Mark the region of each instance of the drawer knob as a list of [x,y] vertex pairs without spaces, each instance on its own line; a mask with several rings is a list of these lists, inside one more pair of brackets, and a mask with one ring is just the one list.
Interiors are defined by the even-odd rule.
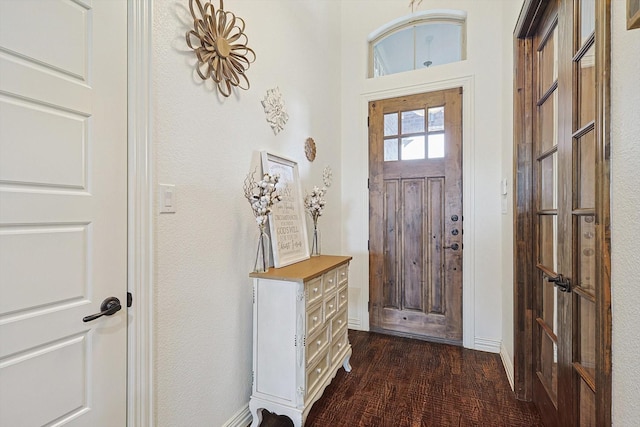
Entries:
[[346,295],[342,295],[341,298],[344,299],[346,298]]
[[330,304],[329,307],[330,308],[332,309],[334,306],[333,304]]
[[321,368],[317,368],[316,371],[319,375],[322,371],[322,369]]
[[318,288],[316,286],[314,289],[314,293],[317,293],[318,292]]
[[341,348],[342,347],[342,343],[339,343],[338,346],[338,348]]
[[315,316],[313,318],[314,323],[319,319],[317,318],[319,317]]
[[347,274],[344,272],[342,272],[341,275],[344,276]]
[[333,279],[329,279],[329,281],[328,279],[329,283],[333,283]]
[[322,341],[320,340],[319,341],[318,339],[317,344],[319,347],[322,343]]
[[338,320],[338,324],[342,324],[344,322],[342,320]]

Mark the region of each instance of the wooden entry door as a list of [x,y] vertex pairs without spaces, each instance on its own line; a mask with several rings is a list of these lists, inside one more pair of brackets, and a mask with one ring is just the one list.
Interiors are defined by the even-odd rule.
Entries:
[[[530,283],[533,320],[532,331],[532,397],[539,407],[546,425],[600,426],[610,424],[610,285],[608,273],[609,258],[608,161],[604,147],[606,121],[603,97],[606,91],[605,69],[608,63],[604,54],[607,29],[608,1],[545,1],[536,8],[543,13],[529,39],[521,42],[517,78],[531,95],[532,186],[529,191],[532,197],[533,243]],[[527,168],[524,152],[519,150],[520,162],[518,176],[525,176]],[[518,184],[519,212],[525,204],[526,188]],[[516,231],[521,229],[523,214],[516,222]],[[518,281],[524,276],[516,268]],[[517,252],[515,257],[526,256],[525,252]]]
[[[20,0],[1,0],[0,9],[0,426],[125,426],[127,411],[127,19],[127,0],[24,1]],[[119,298],[121,310],[92,320],[84,318],[105,310],[101,303],[109,297]],[[111,310],[118,308],[112,299]]]
[[370,184],[370,327],[375,331],[459,344],[462,340],[462,236],[463,232],[461,148],[462,88],[369,102]]

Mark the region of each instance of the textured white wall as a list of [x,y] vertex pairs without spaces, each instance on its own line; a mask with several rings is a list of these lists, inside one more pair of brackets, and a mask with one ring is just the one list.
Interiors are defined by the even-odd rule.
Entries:
[[[259,150],[264,149],[298,160],[303,184],[307,188],[321,181],[321,169],[328,164],[333,168],[335,185],[328,192],[328,208],[321,220],[324,252],[353,254],[351,290],[362,304],[350,307],[350,317],[366,320],[367,260],[368,207],[367,192],[366,117],[362,117],[361,94],[469,75],[475,77],[474,117],[476,212],[476,263],[474,267],[476,337],[502,342],[512,356],[511,245],[511,204],[507,215],[501,215],[500,179],[511,174],[511,33],[518,7],[496,0],[503,7],[501,15],[488,1],[425,1],[420,8],[457,8],[469,11],[469,61],[386,78],[376,83],[366,79],[367,34],[389,20],[410,13],[405,0],[348,0],[339,9],[335,1],[241,0],[224,4],[246,20],[250,46],[256,50],[258,58],[248,73],[253,88],[222,101],[192,73],[194,60],[183,41],[190,22],[187,1],[154,1],[153,56],[153,120],[158,182],[177,184],[178,213],[156,217],[156,408],[158,425],[221,425],[246,404],[250,393],[251,347],[251,289],[247,274],[252,266],[256,232],[248,205],[241,195],[242,182]],[[640,352],[635,325],[640,324],[639,266],[635,242],[640,241],[637,167],[640,163],[640,92],[634,89],[639,71],[640,30],[624,30],[625,1],[617,0],[613,2],[612,94],[612,202],[613,228],[613,376],[614,424],[633,425],[640,415],[636,399],[640,392],[637,356]],[[282,133],[275,137],[265,121],[260,102],[267,89],[278,85],[283,92],[291,119]],[[307,136],[315,137],[319,155],[312,165],[305,160],[302,145]]]
[[513,188],[513,70],[513,57],[514,47],[513,30],[523,4],[522,0],[502,2],[503,37],[502,41],[503,73],[503,92],[502,103],[503,107],[502,148],[502,178],[507,180],[507,194],[501,196],[502,220],[501,228],[502,232],[502,272],[501,276],[502,294],[502,356],[511,384],[513,383],[514,338],[513,307]]
[[[502,334],[502,297],[503,263],[502,225],[506,218],[501,215],[500,181],[503,173],[502,151],[509,133],[503,130],[512,122],[511,109],[503,109],[504,90],[509,90],[512,79],[510,63],[505,67],[503,55],[503,39],[510,43],[512,30],[515,20],[511,5],[507,5],[511,22],[504,22],[502,18],[503,1],[445,0],[425,0],[418,10],[445,8],[467,11],[467,61],[367,80],[367,35],[389,21],[410,14],[407,0],[352,0],[343,2],[342,57],[343,165],[343,250],[354,256],[351,270],[350,287],[350,324],[365,329],[369,326],[366,305],[368,298],[368,197],[366,184],[368,176],[368,157],[365,98],[378,91],[380,98],[388,97],[384,92],[456,78],[472,76],[474,88],[472,95],[474,116],[470,125],[471,133],[466,138],[474,144],[472,148],[475,171],[474,176],[465,176],[464,180],[475,188],[472,218],[465,217],[465,236],[474,232],[475,247],[465,247],[465,256],[475,255],[475,262],[470,271],[464,272],[474,283],[475,335],[472,339],[479,348],[499,350]],[[471,222],[475,223],[475,231],[469,228]]]
[[638,330],[640,323],[640,259],[638,255],[638,244],[640,238],[640,177],[638,170],[640,166],[640,78],[640,29],[626,31],[625,12],[625,1],[617,0],[612,2],[611,110],[611,154],[612,198],[612,293],[613,338],[612,351],[613,378],[612,382],[613,424],[617,426],[637,425],[640,418],[640,364],[638,360],[640,345]]
[[[226,8],[245,19],[249,45],[256,51],[257,59],[248,72],[252,88],[222,101],[193,71],[195,56],[186,46],[184,36],[192,22],[188,9],[189,0],[156,0],[153,4],[153,136],[157,165],[157,182],[177,185],[177,213],[157,215],[156,220],[155,344],[156,418],[158,426],[220,426],[246,405],[250,396],[252,317],[252,291],[248,274],[253,265],[258,230],[242,191],[243,181],[258,150],[264,149],[297,160],[304,189],[321,183],[322,168],[328,164],[333,168],[335,184],[329,189],[326,213],[320,220],[324,253],[338,253],[340,248],[340,120],[340,70],[339,66],[340,16],[334,2],[241,0],[225,2]],[[278,85],[283,93],[290,118],[284,130],[276,137],[266,122],[260,102],[267,90]],[[311,165],[304,156],[303,144],[309,135],[315,138],[319,153]]]

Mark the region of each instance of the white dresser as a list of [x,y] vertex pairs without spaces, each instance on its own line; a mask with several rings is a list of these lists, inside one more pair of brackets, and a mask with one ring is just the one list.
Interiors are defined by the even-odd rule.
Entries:
[[253,418],[252,427],[258,427],[262,419],[261,409],[266,409],[279,415],[285,415],[292,419],[295,427],[302,426],[312,406],[321,396],[342,365],[348,373],[351,369],[349,363],[351,349],[347,333],[348,313],[348,265],[351,257],[322,255],[288,266],[270,270],[266,273],[252,273],[253,283],[253,382],[250,408]]

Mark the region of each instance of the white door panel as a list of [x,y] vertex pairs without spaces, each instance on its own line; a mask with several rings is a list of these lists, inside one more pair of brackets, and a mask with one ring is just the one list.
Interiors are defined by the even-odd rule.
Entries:
[[[127,0],[0,0],[0,426],[64,425],[126,426],[126,323],[127,71]],[[124,308],[111,316],[84,323],[84,317],[99,312],[102,301],[111,295],[119,298]]]

